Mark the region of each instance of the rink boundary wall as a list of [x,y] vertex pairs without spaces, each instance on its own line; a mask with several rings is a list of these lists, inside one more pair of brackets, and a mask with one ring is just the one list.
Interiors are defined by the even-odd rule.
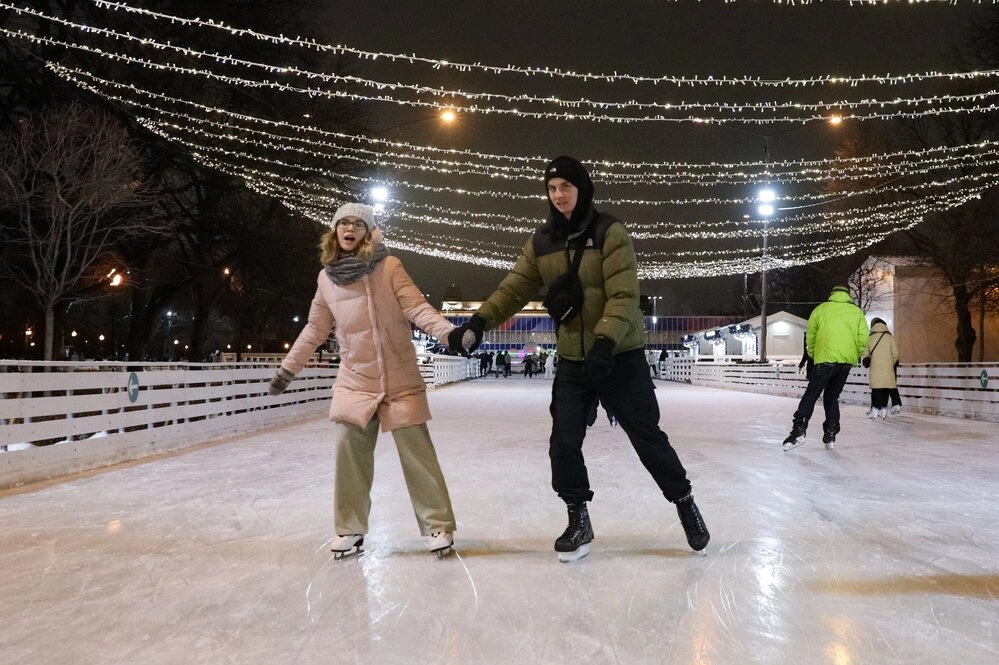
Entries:
[[[999,363],[930,363],[925,364],[902,365],[898,368],[897,381],[904,411],[934,415],[999,422]],[[718,359],[700,360],[689,358],[671,358],[661,363],[661,376],[668,380],[687,382],[694,385],[800,398],[807,384],[803,370],[798,370],[798,358],[761,364]],[[868,386],[868,369],[856,366],[851,372],[840,399],[842,403],[869,407],[871,390]],[[982,386],[984,372],[987,387]]]
[[[277,368],[276,362],[218,363],[73,363],[0,361],[0,489],[85,471],[189,447],[306,418],[325,416],[338,365],[316,363],[308,365],[281,395],[269,396],[269,383]],[[428,389],[473,377],[473,361],[450,356],[422,356],[419,367]]]

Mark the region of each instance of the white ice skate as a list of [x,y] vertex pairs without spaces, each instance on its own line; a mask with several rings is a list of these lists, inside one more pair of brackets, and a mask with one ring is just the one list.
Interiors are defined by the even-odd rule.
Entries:
[[883,420],[887,420],[888,411],[887,407],[883,408],[878,409],[878,417]]
[[331,544],[331,550],[334,555],[334,559],[340,559],[346,557],[363,553],[364,534],[349,534],[347,535],[339,535],[334,538]]
[[877,418],[879,413],[879,409],[873,408],[873,407],[867,411],[867,414],[869,418],[873,420]]
[[431,533],[428,539],[428,546],[432,553],[436,555],[439,560],[454,552],[453,545],[453,536],[452,532],[444,531],[437,531]]
[[900,405],[896,405],[892,407],[891,412],[892,415],[898,415],[902,412],[902,408]]

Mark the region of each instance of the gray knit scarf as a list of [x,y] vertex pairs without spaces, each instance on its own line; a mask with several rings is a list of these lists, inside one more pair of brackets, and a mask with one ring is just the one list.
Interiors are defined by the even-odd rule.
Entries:
[[377,264],[390,254],[384,242],[377,242],[372,245],[374,249],[370,261],[363,261],[355,255],[348,255],[338,260],[326,264],[325,270],[331,280],[335,285],[342,286],[348,285],[371,273]]

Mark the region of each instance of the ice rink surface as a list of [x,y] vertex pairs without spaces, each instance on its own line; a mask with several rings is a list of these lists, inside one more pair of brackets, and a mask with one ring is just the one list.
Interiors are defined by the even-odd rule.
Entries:
[[806,445],[786,453],[781,450],[796,400],[657,382],[663,424],[684,463],[712,538],[704,554],[690,552],[672,505],[665,501],[621,432],[600,416],[584,446],[595,497],[589,508],[596,536],[587,559],[560,565],[551,545],[565,525],[565,508],[548,486],[549,381],[518,377],[475,381],[433,390],[431,428],[458,518],[457,555],[437,561],[419,536],[390,435],[379,438],[368,550],[358,558],[335,561],[326,546],[332,535],[332,425],[321,418],[77,477],[0,493],[0,662],[6,665],[171,664],[571,665],[999,664],[999,460],[996,424],[908,413],[871,423],[860,406],[843,406],[843,429],[832,453],[821,445],[821,404]]

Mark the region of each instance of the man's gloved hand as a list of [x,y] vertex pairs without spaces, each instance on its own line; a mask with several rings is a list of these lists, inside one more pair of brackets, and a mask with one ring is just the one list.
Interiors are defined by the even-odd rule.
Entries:
[[278,395],[284,391],[295,376],[294,374],[282,367],[278,369],[274,377],[270,382],[269,395]]
[[474,313],[468,322],[457,327],[449,333],[447,343],[450,349],[459,353],[466,354],[471,352],[478,348],[481,342],[486,323],[486,320],[481,316]]
[[593,384],[599,383],[609,377],[612,372],[614,364],[613,352],[614,346],[614,341],[605,337],[598,337],[584,358],[583,369],[586,380]]

